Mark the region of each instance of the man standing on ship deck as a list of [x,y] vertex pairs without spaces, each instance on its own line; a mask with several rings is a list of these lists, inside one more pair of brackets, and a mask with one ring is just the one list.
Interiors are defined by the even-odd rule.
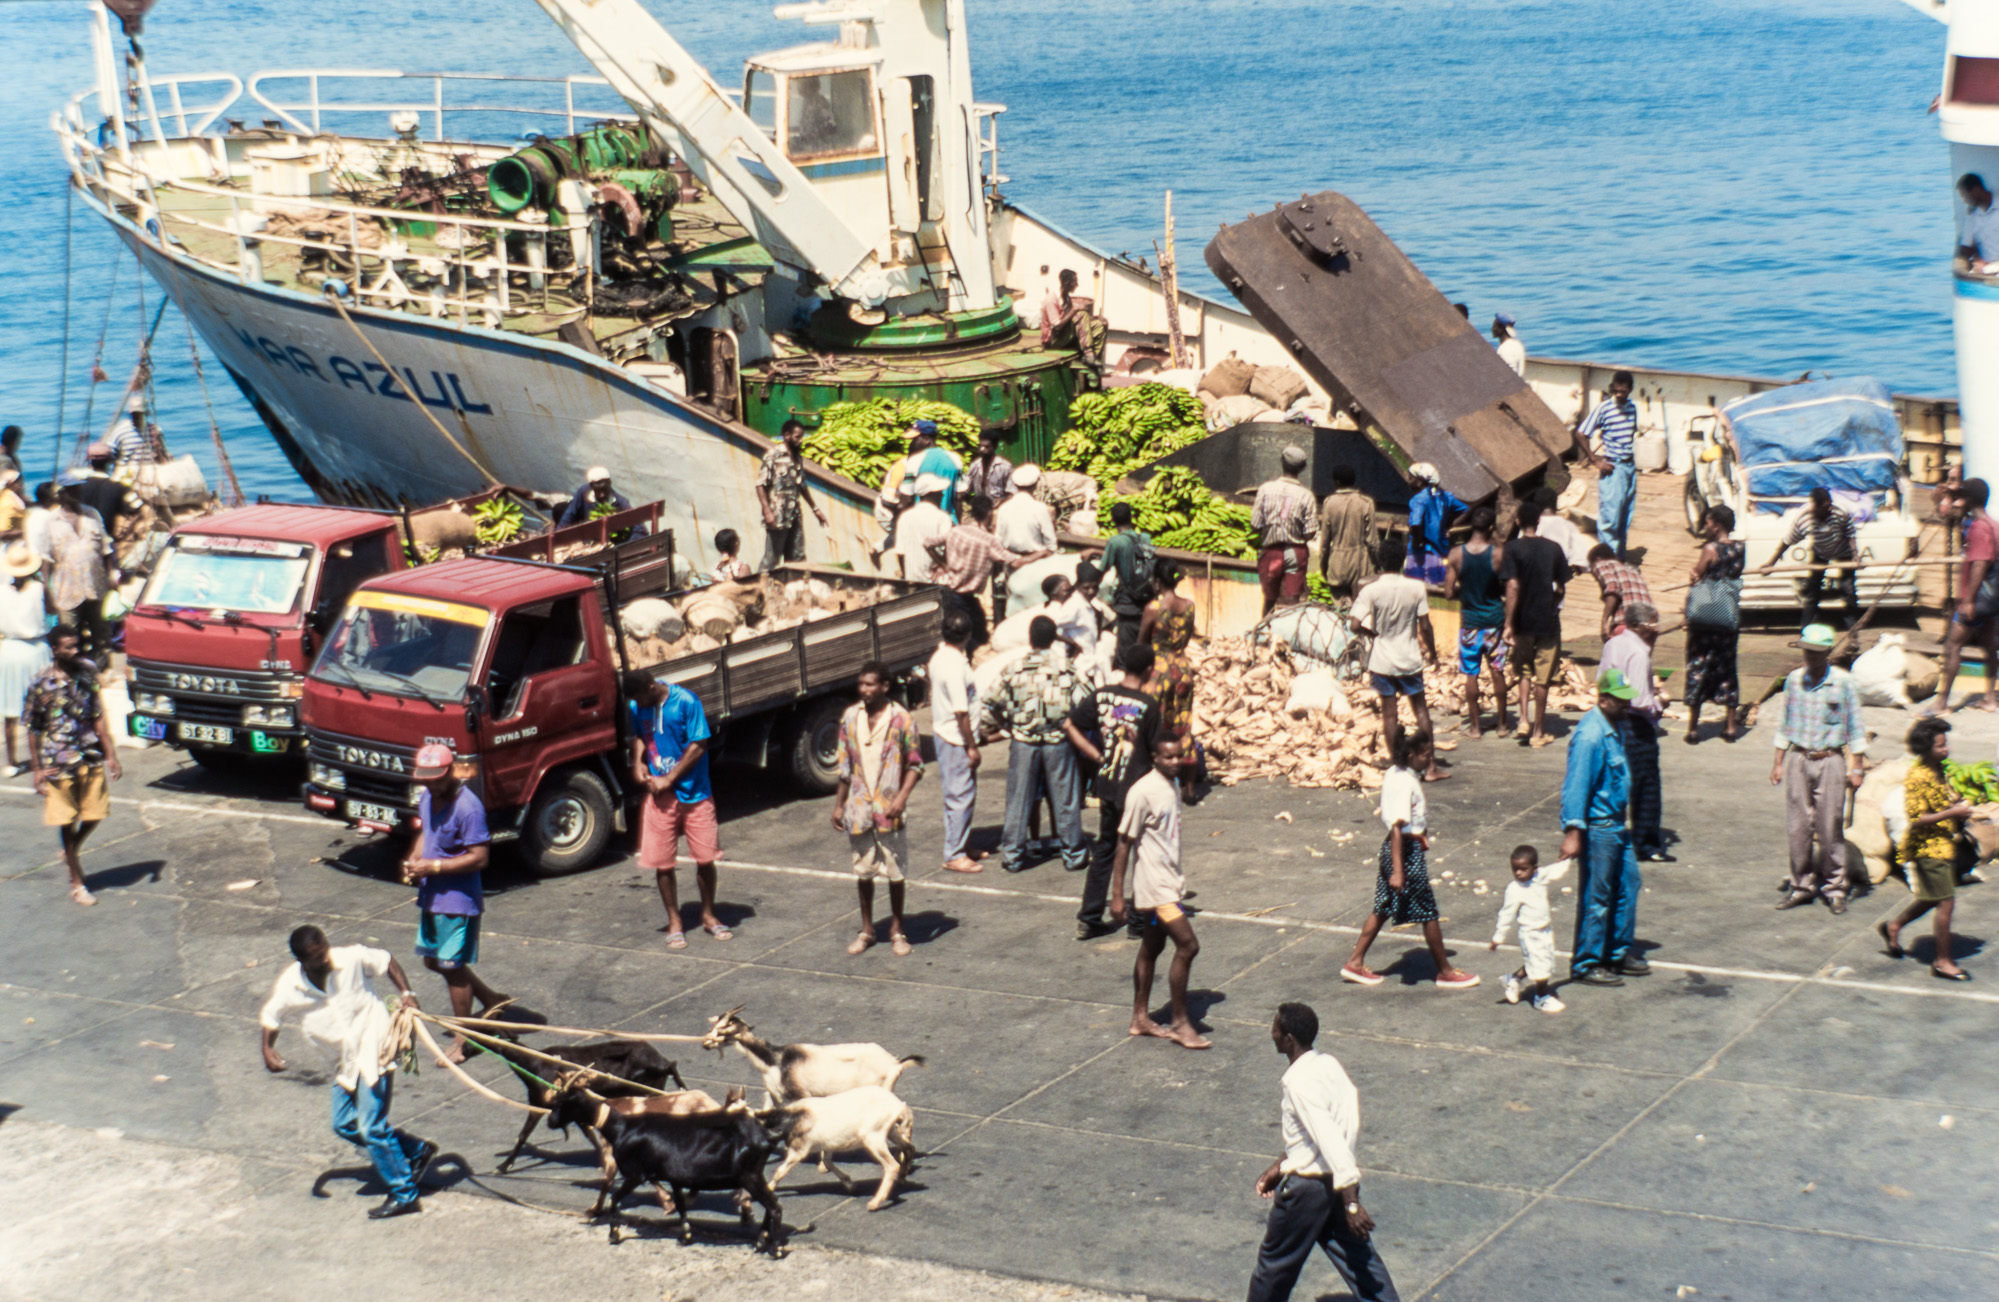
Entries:
[[1994,209],[1993,196],[1980,173],[1965,173],[1959,180],[1957,189],[1967,206],[1957,243],[1956,256],[1966,260],[1971,271],[1980,274],[1992,274],[1994,264],[1999,264],[1999,210]]
[[[1620,560],[1625,553],[1635,499],[1636,476],[1634,455],[1638,416],[1630,396],[1636,383],[1630,371],[1615,371],[1607,394],[1578,426],[1574,438],[1579,455],[1593,463],[1598,471],[1598,532],[1600,542],[1611,546]],[[1590,444],[1593,437],[1599,441],[1601,450],[1593,454]]]
[[1515,331],[1516,319],[1508,313],[1495,314],[1491,330],[1497,352],[1515,373],[1523,377],[1527,354],[1524,343]]
[[805,434],[803,423],[788,419],[782,427],[780,443],[765,454],[761,462],[756,491],[763,517],[767,542],[759,572],[768,573],[781,564],[805,561],[805,554],[800,503],[808,504],[822,528],[828,525],[827,515],[812,497],[804,472],[801,450]]
[[1333,466],[1331,474],[1334,491],[1321,506],[1318,536],[1321,574],[1336,596],[1350,597],[1374,571],[1376,501],[1356,488],[1357,475],[1353,467],[1344,463]]
[[1281,476],[1261,485],[1254,500],[1250,526],[1262,534],[1258,568],[1263,598],[1262,612],[1266,617],[1275,606],[1297,604],[1306,589],[1307,541],[1312,534],[1317,505],[1312,493],[1298,479],[1309,459],[1301,448],[1291,444],[1281,452]]

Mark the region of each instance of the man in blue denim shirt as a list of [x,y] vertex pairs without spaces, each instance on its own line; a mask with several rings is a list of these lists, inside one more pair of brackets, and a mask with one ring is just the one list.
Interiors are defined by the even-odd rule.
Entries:
[[1598,681],[1599,706],[1584,716],[1570,740],[1560,808],[1565,832],[1560,854],[1581,864],[1576,931],[1571,970],[1575,981],[1596,986],[1622,986],[1622,977],[1648,975],[1650,965],[1632,950],[1641,876],[1626,820],[1632,779],[1625,751],[1626,716],[1636,692],[1620,669],[1608,669]]

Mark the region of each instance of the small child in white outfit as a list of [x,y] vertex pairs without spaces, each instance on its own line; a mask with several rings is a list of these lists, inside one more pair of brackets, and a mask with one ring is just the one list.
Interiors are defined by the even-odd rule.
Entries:
[[1548,984],[1554,973],[1555,952],[1548,887],[1567,873],[1572,861],[1564,858],[1543,870],[1539,866],[1537,849],[1523,844],[1513,851],[1510,862],[1513,879],[1507,886],[1490,949],[1495,951],[1516,925],[1524,966],[1504,979],[1503,993],[1508,1004],[1518,1004],[1525,979],[1536,982],[1531,1004],[1536,1010],[1551,1014],[1562,1012],[1566,1005],[1549,991]]

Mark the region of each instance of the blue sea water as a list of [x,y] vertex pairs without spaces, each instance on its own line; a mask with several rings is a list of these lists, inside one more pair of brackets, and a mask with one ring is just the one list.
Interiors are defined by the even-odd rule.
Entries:
[[[1947,150],[1926,108],[1939,85],[1944,28],[1894,0],[1690,0],[1670,7],[1619,0],[1246,0],[1134,4],[1113,0],[968,0],[978,96],[1008,104],[999,126],[1007,195],[1093,244],[1154,258],[1165,190],[1172,189],[1187,285],[1227,298],[1206,272],[1200,251],[1218,224],[1311,190],[1340,189],[1358,200],[1446,294],[1470,304],[1476,321],[1508,310],[1535,353],[1756,375],[1875,374],[1899,391],[1954,394],[1948,263],[1953,224]],[[31,470],[65,458],[91,399],[89,369],[100,342],[113,385],[98,385],[92,421],[100,426],[160,294],[87,211],[72,219],[66,435],[58,436],[65,285],[65,177],[46,120],[91,78],[85,7],[76,0],[0,2],[0,121],[10,142],[0,239],[0,421],[26,426]],[[361,0],[334,6],[165,0],[147,21],[148,64],[159,74],[317,66],[549,73],[590,71],[531,0],[423,5]],[[737,84],[744,56],[823,34],[773,17],[767,2],[649,3],[724,85]],[[220,366],[203,351],[214,415],[244,488],[283,499],[307,495]],[[208,406],[191,370],[186,325],[169,309],[154,344],[162,420],[175,451],[195,453],[214,478]]]

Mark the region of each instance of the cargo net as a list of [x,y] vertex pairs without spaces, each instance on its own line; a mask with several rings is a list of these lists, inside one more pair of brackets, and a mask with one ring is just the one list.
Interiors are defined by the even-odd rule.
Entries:
[[1306,603],[1277,609],[1263,619],[1247,637],[1253,647],[1284,645],[1302,670],[1327,669],[1340,681],[1355,681],[1363,676],[1372,645],[1372,636],[1354,629],[1347,606],[1318,603]]

